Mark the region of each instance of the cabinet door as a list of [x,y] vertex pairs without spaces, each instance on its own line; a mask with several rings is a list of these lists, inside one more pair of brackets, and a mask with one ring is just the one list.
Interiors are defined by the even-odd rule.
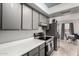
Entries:
[[45,16],[41,14],[40,15],[40,22],[43,23],[47,24],[47,20]]
[[46,16],[43,16],[44,22],[45,23],[47,24],[47,20]]
[[1,8],[2,10],[1,6],[1,2],[0,5],[0,29],[1,27]]
[[40,51],[40,56],[45,56],[45,48],[42,48]]
[[32,9],[25,5],[23,5],[23,24],[22,28],[25,29],[32,29]]
[[40,22],[44,22],[43,16],[44,15],[40,14]]
[[29,56],[33,56],[37,54],[38,54],[38,47],[35,48],[29,52]]
[[35,56],[39,56],[38,52],[37,54],[33,55]]
[[38,29],[38,23],[39,17],[39,13],[33,10],[33,29]]
[[2,16],[2,29],[21,29],[21,5],[18,3],[3,3],[2,6],[3,6],[2,9],[3,7]]

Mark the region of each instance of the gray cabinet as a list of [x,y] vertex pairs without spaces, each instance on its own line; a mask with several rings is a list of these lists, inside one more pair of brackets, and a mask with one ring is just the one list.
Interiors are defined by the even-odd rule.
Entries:
[[45,43],[44,43],[40,45],[40,49],[44,48],[45,47]]
[[38,48],[39,47],[35,48],[29,52],[29,56],[33,56],[38,54]]
[[37,54],[33,55],[35,56],[39,56],[38,52]]
[[38,25],[39,19],[39,13],[34,10],[33,11],[33,29],[38,29]]
[[0,5],[0,29],[1,27],[1,8],[2,10],[1,6],[1,2]]
[[26,53],[21,56],[28,56],[28,54]]
[[39,51],[40,49],[39,54],[41,56],[45,56],[45,43],[44,43],[40,45],[40,48]]
[[45,43],[44,43],[39,46],[26,53],[21,56],[45,56]]
[[29,56],[45,56],[45,43],[42,44],[36,48],[35,48],[29,52],[28,51]]
[[2,6],[2,29],[21,29],[21,5],[18,3],[3,3]]
[[40,23],[44,23],[47,24],[47,19],[44,15],[40,14]]
[[41,49],[39,53],[40,53],[40,56],[45,56],[45,47]]
[[32,29],[32,9],[29,7],[25,5],[23,5],[23,20],[21,21],[23,21],[22,25],[22,29]]

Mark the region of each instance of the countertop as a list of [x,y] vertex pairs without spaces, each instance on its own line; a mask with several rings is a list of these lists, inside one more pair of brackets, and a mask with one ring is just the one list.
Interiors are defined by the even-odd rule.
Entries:
[[19,56],[23,55],[23,54],[28,52],[36,47],[40,46],[42,44],[46,42],[42,40],[35,39],[32,37],[33,38],[24,39],[12,42],[3,44],[0,44],[0,56]]

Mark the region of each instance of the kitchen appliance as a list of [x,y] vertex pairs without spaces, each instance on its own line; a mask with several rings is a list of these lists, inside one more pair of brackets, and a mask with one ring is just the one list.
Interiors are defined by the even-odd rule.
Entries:
[[56,52],[57,48],[57,35],[58,37],[57,32],[57,20],[53,19],[51,24],[49,24],[49,28],[50,29],[46,30],[46,35],[49,36],[54,36],[54,49]]
[[40,33],[34,33],[34,39],[37,39],[41,37],[44,37],[44,33],[42,32],[38,32]]
[[47,40],[46,41],[45,51],[45,55],[48,56],[52,55],[51,54],[54,50],[54,44],[53,39],[54,37],[53,36],[51,37]]
[[51,55],[51,54],[54,50],[54,45],[53,40],[54,36],[48,36],[44,37],[44,33],[42,32],[38,33],[34,33],[34,38],[36,39],[45,40],[46,41],[45,44],[45,55],[47,56]]

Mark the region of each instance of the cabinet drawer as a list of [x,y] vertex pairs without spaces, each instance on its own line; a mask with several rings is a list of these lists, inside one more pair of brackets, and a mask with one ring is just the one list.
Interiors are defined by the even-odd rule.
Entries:
[[37,52],[38,54],[38,47],[34,49],[29,52],[29,56],[32,56],[36,54]]
[[40,49],[44,48],[45,47],[45,43],[44,42],[41,46],[40,44]]
[[40,51],[40,56],[45,56],[45,48],[42,48]]

